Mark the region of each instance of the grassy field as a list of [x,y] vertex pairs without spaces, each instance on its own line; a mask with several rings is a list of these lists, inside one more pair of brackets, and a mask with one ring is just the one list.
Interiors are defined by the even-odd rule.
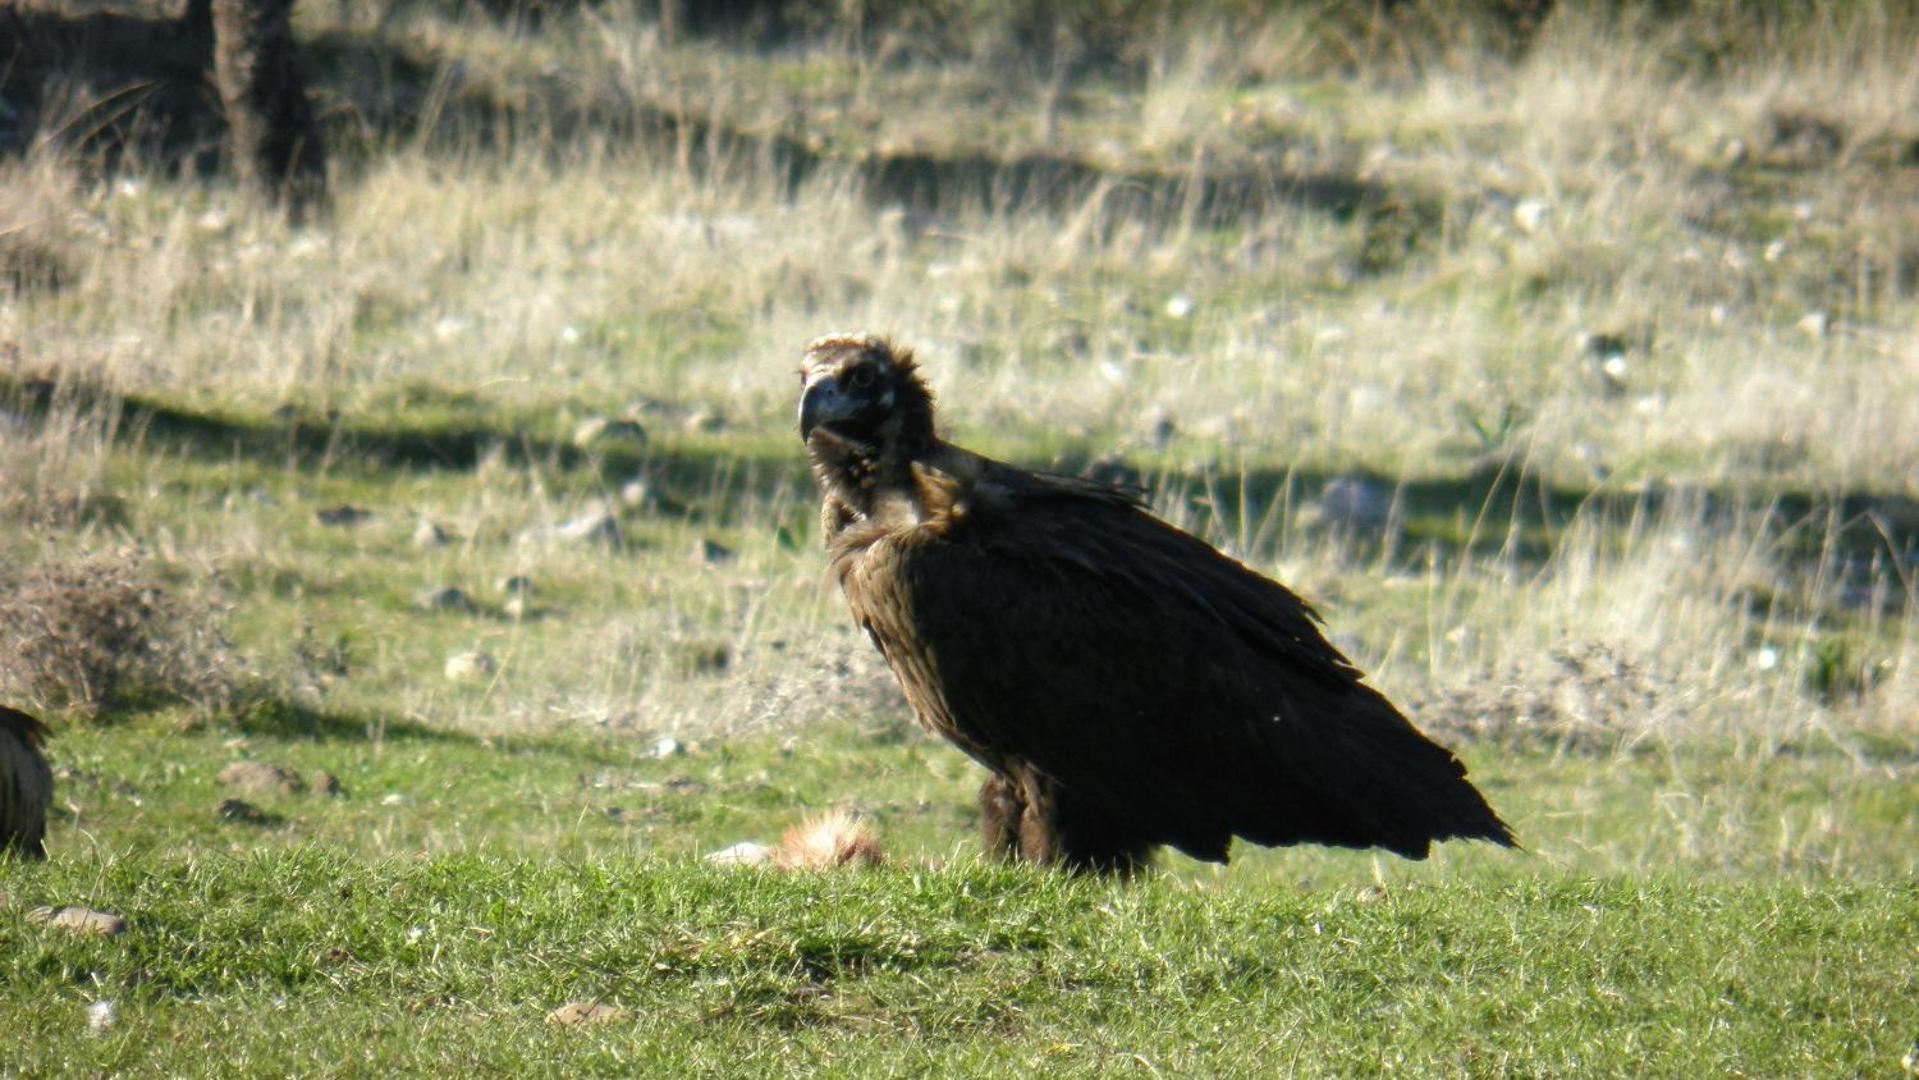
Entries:
[[[1806,20],[1723,13],[1601,24],[1562,10],[1519,52],[1492,36],[1342,22],[1338,4],[1023,45],[989,4],[939,30],[896,16],[766,43],[660,32],[650,4],[550,10],[536,22],[429,4],[303,6],[299,14],[334,165],[331,211],[297,223],[188,168],[163,139],[104,169],[94,135],[127,129],[126,98],[65,84],[38,97],[41,132],[0,158],[0,694],[49,718],[58,787],[48,863],[0,868],[0,1075],[484,1071],[1176,1074],[1383,1073],[1898,1075],[1919,1063],[1919,68],[1919,25],[1898,3],[1815,4]],[[800,345],[842,328],[886,331],[917,347],[957,442],[1029,464],[1140,477],[1164,513],[1316,600],[1336,640],[1425,728],[1456,747],[1526,850],[1453,846],[1418,864],[1360,852],[1241,850],[1225,869],[1174,858],[1133,886],[980,864],[972,835],[974,766],[919,730],[828,586],[792,412]],[[864,816],[892,855],[882,869],[784,874],[701,859],[832,808]],[[118,936],[65,932],[34,914],[73,905],[124,916]],[[240,760],[286,769],[251,791],[219,776]],[[590,1026],[547,1022],[568,1001],[617,1008]]]

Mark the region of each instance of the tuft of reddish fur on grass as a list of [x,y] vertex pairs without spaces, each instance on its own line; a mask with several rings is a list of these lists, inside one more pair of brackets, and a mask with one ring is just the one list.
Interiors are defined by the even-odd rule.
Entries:
[[772,854],[771,865],[782,870],[829,870],[850,867],[855,868],[883,865],[887,860],[882,844],[870,826],[853,815],[843,811],[833,811],[807,820],[787,830]]

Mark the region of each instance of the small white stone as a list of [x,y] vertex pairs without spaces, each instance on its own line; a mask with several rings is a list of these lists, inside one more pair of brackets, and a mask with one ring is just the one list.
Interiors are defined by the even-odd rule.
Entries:
[[750,866],[763,864],[770,859],[771,848],[748,840],[704,856],[706,861],[717,865],[740,866]]
[[444,675],[451,681],[470,681],[491,675],[497,668],[497,663],[493,657],[482,651],[475,650],[456,654],[447,659],[444,666]]
[[1515,206],[1512,217],[1515,225],[1522,231],[1529,235],[1537,233],[1544,223],[1551,210],[1551,204],[1543,198],[1533,197],[1519,201]]
[[1307,504],[1307,523],[1369,531],[1383,528],[1389,521],[1392,501],[1390,493],[1360,477],[1337,477],[1327,483],[1318,496]]
[[102,999],[91,1003],[87,1009],[87,1026],[90,1034],[101,1034],[113,1025],[117,1019],[116,1008],[111,1000]]
[[659,740],[654,747],[653,756],[657,759],[666,759],[677,755],[682,752],[682,745],[675,739],[668,736]]
[[1195,307],[1194,301],[1188,296],[1184,294],[1176,294],[1167,300],[1165,307],[1165,312],[1170,318],[1182,320],[1191,315]]
[[1758,670],[1765,671],[1773,670],[1778,666],[1780,658],[1778,650],[1771,646],[1763,646],[1754,652],[1750,660],[1751,666]]
[[1800,331],[1815,339],[1822,339],[1827,336],[1830,328],[1828,315],[1822,311],[1813,311],[1801,318],[1796,325]]

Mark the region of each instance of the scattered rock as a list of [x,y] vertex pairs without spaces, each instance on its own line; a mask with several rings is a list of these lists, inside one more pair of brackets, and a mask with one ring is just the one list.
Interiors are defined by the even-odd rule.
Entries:
[[695,542],[692,553],[694,565],[710,567],[732,562],[737,559],[737,553],[729,547],[711,538],[702,538]]
[[88,1033],[94,1035],[102,1034],[113,1025],[116,1019],[115,1005],[111,1000],[101,999],[90,1003],[87,1009]]
[[1374,531],[1384,528],[1388,522],[1391,510],[1391,496],[1380,487],[1360,477],[1340,477],[1327,482],[1317,498],[1308,503],[1302,515],[1302,524],[1309,526],[1326,526],[1365,531]]
[[357,526],[373,519],[374,515],[372,511],[352,505],[343,504],[338,506],[323,508],[316,511],[316,519],[321,525],[339,527]]
[[1166,303],[1164,310],[1168,317],[1177,320],[1183,320],[1191,315],[1195,307],[1194,301],[1188,296],[1184,294],[1174,294]]
[[624,535],[617,516],[600,509],[552,526],[531,528],[520,535],[522,540],[571,543],[592,543],[618,549],[624,545]]
[[478,606],[465,591],[457,587],[447,586],[430,586],[415,596],[415,606],[420,610],[428,612],[473,612]]
[[586,448],[597,442],[610,441],[621,441],[644,444],[648,439],[648,434],[643,425],[633,420],[595,416],[584,419],[577,424],[572,433],[572,441],[576,447]]
[[1794,164],[1811,165],[1824,163],[1833,159],[1844,148],[1846,133],[1839,124],[1825,117],[1793,109],[1776,109],[1769,116],[1769,155]]
[[1587,331],[1579,335],[1579,344],[1582,352],[1591,357],[1600,358],[1623,356],[1630,350],[1631,344],[1624,334]]
[[490,676],[497,670],[497,661],[488,653],[478,650],[473,650],[452,655],[445,662],[443,670],[445,676],[448,680],[458,682],[471,681]]
[[236,761],[223,768],[215,777],[217,782],[251,796],[290,796],[306,790],[306,781],[292,770],[280,765],[258,761]]
[[1595,372],[1608,394],[1615,396],[1622,394],[1627,390],[1629,366],[1624,355],[1619,353],[1609,354],[1598,360],[1594,367]]
[[727,427],[725,416],[710,407],[700,406],[690,411],[683,422],[684,430],[690,434],[715,433]]
[[342,781],[336,775],[324,770],[319,770],[312,773],[309,781],[311,789],[318,795],[329,798],[345,798],[348,793]]
[[1170,444],[1177,432],[1177,423],[1164,409],[1155,408],[1149,411],[1144,418],[1147,436],[1154,449],[1163,450]]
[[531,603],[535,590],[531,577],[523,575],[515,575],[501,580],[498,584],[499,591],[506,597],[501,610],[509,617],[515,619],[524,618],[531,608]]
[[770,860],[772,849],[763,844],[747,841],[705,855],[705,861],[718,865],[739,866],[752,866],[765,864]]
[[441,525],[423,518],[417,525],[412,536],[412,543],[419,548],[442,546],[450,542],[450,536]]
[[1822,311],[1813,311],[1801,318],[1796,325],[1797,329],[1816,340],[1825,338],[1829,332],[1830,324],[1828,315]]
[[239,799],[222,800],[217,810],[218,816],[225,821],[251,825],[265,826],[279,824],[284,820],[280,815],[272,813]]
[[546,1024],[565,1027],[575,1027],[627,1021],[637,1015],[631,1010],[614,1006],[582,1002],[570,1002],[551,1011],[546,1017]]
[[665,737],[658,740],[654,748],[652,756],[657,759],[664,759],[680,755],[685,751],[679,741],[671,737]]
[[80,907],[64,907],[57,909],[42,906],[29,913],[29,920],[36,924],[73,933],[107,936],[115,936],[125,931],[127,927],[126,919],[117,914]]
[[723,673],[731,666],[731,649],[725,642],[693,644],[687,649],[686,656],[693,673],[701,675],[715,675]]
[[1515,204],[1512,214],[1514,225],[1528,235],[1534,235],[1540,231],[1551,211],[1551,203],[1545,199],[1537,197],[1523,199]]

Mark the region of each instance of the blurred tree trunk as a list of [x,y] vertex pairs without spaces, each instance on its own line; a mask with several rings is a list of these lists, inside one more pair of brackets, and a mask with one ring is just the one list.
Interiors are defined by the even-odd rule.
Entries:
[[212,38],[212,0],[187,0],[179,25],[179,33],[194,42],[199,43],[210,49]]
[[293,0],[211,0],[215,75],[229,129],[230,167],[242,183],[300,210],[318,206],[325,198],[325,153],[306,93],[290,20]]

